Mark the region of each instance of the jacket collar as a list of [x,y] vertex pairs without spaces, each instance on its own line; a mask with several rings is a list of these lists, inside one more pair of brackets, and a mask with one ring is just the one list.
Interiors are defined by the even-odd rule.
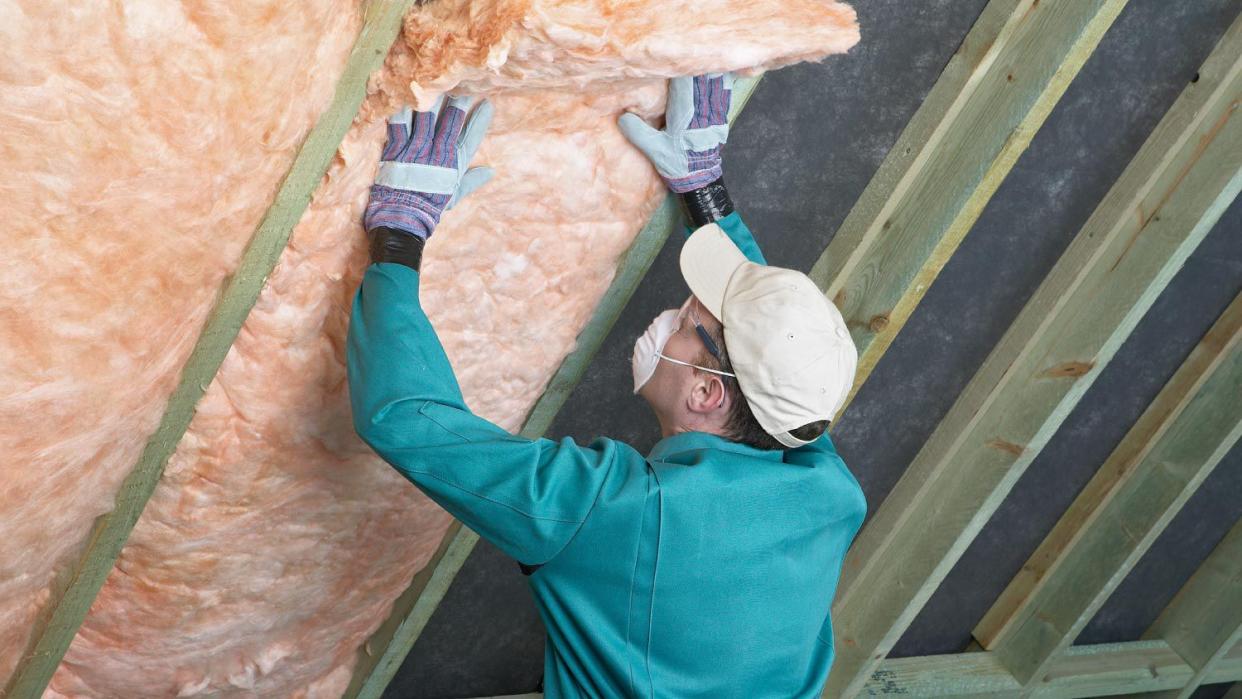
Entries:
[[647,457],[648,461],[663,461],[675,463],[686,463],[692,460],[689,453],[707,449],[737,453],[745,456],[779,462],[783,460],[783,450],[761,450],[739,442],[730,441],[718,435],[702,432],[683,432],[663,438],[653,446]]

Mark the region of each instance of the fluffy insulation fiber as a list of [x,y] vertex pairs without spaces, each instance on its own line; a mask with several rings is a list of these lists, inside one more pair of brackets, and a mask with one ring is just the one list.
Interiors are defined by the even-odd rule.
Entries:
[[[349,680],[358,651],[435,549],[449,518],[369,451],[352,431],[343,361],[349,307],[367,261],[360,217],[384,137],[383,118],[399,106],[448,90],[490,95],[498,115],[475,161],[495,168],[498,177],[446,215],[425,253],[422,296],[473,410],[515,432],[605,292],[623,253],[664,195],[661,180],[614,126],[623,109],[659,120],[668,76],[775,66],[845,51],[859,39],[853,10],[831,0],[437,0],[412,11],[335,160],[275,269],[47,691],[53,697],[339,696]],[[7,171],[0,188],[5,220],[0,278],[0,445],[5,457],[0,507],[0,678],[12,673],[53,586],[79,555],[94,518],[107,510],[158,422],[217,291],[237,260],[306,133],[329,100],[359,26],[359,4],[346,0],[83,3],[17,0],[0,8],[0,148]]]

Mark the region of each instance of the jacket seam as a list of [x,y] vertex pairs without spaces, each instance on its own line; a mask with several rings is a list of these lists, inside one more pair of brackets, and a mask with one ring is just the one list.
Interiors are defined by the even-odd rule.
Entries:
[[408,469],[408,472],[427,476],[478,498],[510,509],[530,519],[542,521],[547,521],[574,524],[580,524],[586,520],[569,519],[554,517],[548,517],[531,514],[520,508],[500,500],[483,495],[430,471],[418,469]]
[[[468,442],[473,443],[477,441],[458,432],[442,422],[426,410],[429,406],[434,405],[446,408],[452,410],[460,410],[469,414],[474,417],[479,417],[467,408],[459,408],[432,400],[424,400],[423,405],[419,407],[419,412],[445,431],[450,433]],[[525,443],[535,441],[506,433],[507,436],[498,436],[494,438],[500,441],[509,441]]]
[[651,673],[650,656],[654,633],[654,604],[657,592],[656,586],[658,578],[660,552],[663,529],[663,505],[662,490],[657,490],[656,496],[658,513],[656,519],[656,542],[652,567],[651,588],[648,604],[647,635],[647,641],[644,656],[644,662],[648,683],[648,696],[654,699],[654,683]]
[[419,408],[419,412],[435,424],[445,431],[458,437],[468,442],[474,442],[470,438],[463,435],[443,423],[425,410],[434,401],[425,401],[423,405]]
[[[635,589],[640,556],[645,528],[647,504],[651,494],[650,477],[644,468],[644,474],[647,478],[642,507],[640,512],[637,542],[635,549],[627,607],[627,612],[625,620],[626,626],[626,648],[630,646],[633,623],[632,619]],[[633,663],[632,658],[627,663],[631,697],[636,694],[635,688]]]

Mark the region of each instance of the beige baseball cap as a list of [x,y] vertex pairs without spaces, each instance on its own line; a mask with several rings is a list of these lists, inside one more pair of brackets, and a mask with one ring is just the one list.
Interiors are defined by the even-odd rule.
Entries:
[[839,310],[806,275],[798,271],[751,262],[715,222],[698,228],[683,245],[679,266],[692,293],[722,323],[726,349],[741,390],[760,426],[787,448],[809,443],[792,436],[789,431],[819,420],[833,420],[852,389],[858,358],[857,350]]

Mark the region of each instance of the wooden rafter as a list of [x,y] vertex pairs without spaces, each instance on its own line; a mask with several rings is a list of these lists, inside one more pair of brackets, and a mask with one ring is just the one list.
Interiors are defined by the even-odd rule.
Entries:
[[[478,540],[478,535],[454,520],[438,551],[395,603],[389,617],[360,650],[351,683],[343,696],[347,699],[380,697],[425,627]],[[638,235],[619,265],[617,274],[588,323],[577,337],[574,350],[565,358],[528,416],[520,434],[533,440],[546,431],[576,385],[670,234],[682,226],[680,210],[670,195]],[[734,87],[730,120],[734,120],[751,97],[762,76],[738,80]]]
[[[1045,682],[1032,696],[1038,699],[1067,699],[1081,697],[1128,695],[1161,691],[1178,692],[1193,681],[1196,671],[1164,641],[1154,640],[1072,647],[1056,660]],[[991,652],[967,652],[961,653],[884,660],[863,688],[861,695],[959,699],[1007,699],[1020,697],[1022,688]],[[1242,645],[1237,645],[1220,657],[1203,675],[1203,684],[1242,681]],[[476,699],[541,699],[541,693],[480,698]],[[1242,693],[1227,695],[1227,699],[1242,699]]]
[[[1154,640],[1072,647],[1055,660],[1050,671],[1032,696],[1042,699],[1103,696],[1177,690],[1191,683],[1195,670],[1164,641]],[[895,695],[925,697],[986,697],[990,699],[1021,696],[1022,687],[991,652],[971,652],[884,660],[862,690],[865,696]],[[1205,675],[1205,682],[1217,683],[1242,680],[1242,646],[1234,646]]]
[[[974,630],[974,635],[983,647],[994,650],[1000,637],[1011,633],[1015,619],[1032,605],[1034,597],[1064,559],[1066,549],[1075,543],[1079,533],[1086,530],[1099,507],[1108,504],[1113,492],[1134,477],[1136,470],[1132,468],[1148,447],[1141,434],[1155,435],[1186,405],[1184,400],[1203,373],[1215,366],[1226,343],[1235,341],[1241,303],[1235,300],[1161,393],[1075,501]],[[1225,84],[1230,64],[1236,72],[1242,53],[1241,19],[1205,63],[1196,83],[1189,88],[1187,97],[1171,108],[1166,121],[1179,120],[1189,124],[1194,114],[1213,106],[1215,110],[1228,109],[1228,95],[1237,93],[1237,83]],[[1197,99],[1190,99],[1189,91],[1197,91]]]
[[[1212,675],[1222,663],[1229,663],[1227,656],[1242,640],[1242,522],[1238,522],[1217,546],[1144,635],[1144,639],[1158,639],[1168,644],[1193,669],[1193,675],[1180,689],[1157,695],[1159,699],[1188,699],[1199,685],[1219,680]],[[1235,401],[1242,392],[1235,385]]]
[[40,696],[72,641],[162,475],[165,466],[191,422],[198,401],[213,380],[287,242],[292,229],[300,219],[363,100],[369,75],[379,68],[399,30],[405,12],[412,0],[369,0],[364,10],[363,24],[333,98],[304,141],[233,274],[227,280],[182,371],[181,380],[170,397],[159,426],[146,445],[139,460],[120,487],[113,510],[97,519],[81,555],[66,574],[36,624],[36,629],[2,695],[12,697]]
[[[1115,696],[1164,691],[1179,691],[1191,683],[1195,675],[1195,670],[1164,641],[1152,640],[1073,647],[1056,660],[1047,679],[1033,696],[1039,699],[1069,699],[1075,697]],[[861,695],[875,696],[1008,699],[1020,696],[1022,688],[991,652],[966,652],[960,653],[884,660],[863,688]],[[1220,657],[1203,676],[1203,684],[1242,681],[1242,645],[1237,645]],[[531,693],[498,697],[479,697],[475,699],[539,699],[543,694]]]
[[1036,0],[992,0],[986,7],[809,274],[840,307],[860,353],[855,391],[861,386],[1018,159],[1127,0],[1089,0],[1041,3]]
[[[1235,55],[1224,67],[1193,84],[1159,125],[1003,337],[864,530],[846,560],[835,615],[838,656],[825,693],[829,696],[850,696],[858,691],[1047,441],[1053,435],[1161,291],[1242,189],[1242,120],[1236,117],[1236,87],[1237,72]],[[1224,41],[1236,42],[1237,24]]]
[[1056,656],[1064,652],[1204,480],[1242,435],[1242,294],[1226,310],[1103,465],[976,629],[976,637],[1026,686],[1038,681]]

